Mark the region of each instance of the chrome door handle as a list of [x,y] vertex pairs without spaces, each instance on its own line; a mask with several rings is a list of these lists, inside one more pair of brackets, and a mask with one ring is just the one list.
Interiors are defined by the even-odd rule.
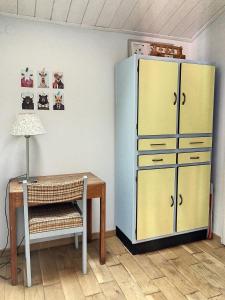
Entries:
[[163,159],[152,159],[153,162],[158,162],[163,161]]
[[183,96],[183,100],[181,104],[184,105],[186,102],[186,95],[183,91],[182,96]]
[[181,206],[183,202],[183,198],[181,194],[179,194],[180,202],[179,201],[179,206]]
[[171,194],[171,199],[172,201],[170,207],[173,207],[174,205],[174,199],[172,195]]
[[174,100],[173,105],[176,105],[177,101],[177,94],[178,93],[174,92]]

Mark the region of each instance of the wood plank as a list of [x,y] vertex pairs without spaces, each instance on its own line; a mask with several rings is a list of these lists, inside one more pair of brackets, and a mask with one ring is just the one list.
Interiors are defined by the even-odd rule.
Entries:
[[137,25],[141,20],[145,12],[149,9],[153,2],[153,0],[138,0],[135,5],[133,9],[125,22],[123,26],[124,29],[131,30],[136,30],[134,29],[138,26]]
[[159,290],[153,283],[152,281],[146,274],[143,270],[134,259],[133,256],[128,253],[124,254],[122,254],[122,255],[118,257],[121,263],[125,268],[130,275],[136,282],[139,286],[144,294],[149,294],[158,292]]
[[190,253],[191,254],[199,253],[203,251],[198,247],[194,244],[196,243],[190,243],[188,244],[182,245],[183,249]]
[[121,300],[125,299],[125,297],[117,283],[114,281],[110,281],[112,282],[108,282],[100,284],[100,286],[104,294],[107,299],[116,300]]
[[186,278],[190,281],[194,288],[199,289],[202,295],[203,295],[207,298],[215,297],[216,296],[221,294],[220,290],[209,283],[205,278],[201,276],[193,270],[187,265],[179,259],[175,259],[177,260],[173,260],[172,262],[179,272]]
[[73,0],[71,4],[70,10],[68,15],[67,22],[78,24],[81,24],[82,20],[88,4],[88,0]]
[[162,35],[171,35],[174,29],[185,17],[197,4],[200,1],[196,0],[188,0],[183,3],[170,18],[170,20],[169,22],[164,24],[160,30],[159,33]]
[[97,294],[94,294],[96,295],[86,297],[85,299],[90,300],[105,300],[106,299],[104,295],[101,293]]
[[[11,285],[11,282],[7,281],[5,283],[5,300],[24,300],[25,296],[25,289],[23,284],[24,282],[23,274],[23,270],[22,266],[20,264],[20,266],[22,269],[22,270],[18,275],[18,285],[14,286]],[[6,273],[9,274],[10,274],[10,266],[8,265],[6,269]]]
[[214,257],[206,253],[201,253],[193,255],[201,262],[202,262],[205,267],[213,272],[214,272],[220,276],[220,277],[225,279],[225,271],[224,264],[219,261]]
[[53,7],[51,19],[55,21],[61,22],[65,22],[67,19],[68,14],[69,12],[71,1],[72,0],[54,0],[54,5]]
[[158,251],[160,255],[161,255],[167,260],[172,260],[178,258],[177,254],[170,249],[164,249],[159,251]]
[[120,5],[119,8],[114,15],[113,19],[109,27],[112,28],[118,29],[123,28],[124,25],[127,19],[135,6],[137,2],[137,0],[123,0]]
[[203,242],[208,245],[212,248],[215,249],[219,248],[223,248],[224,250],[224,246],[221,242],[221,238],[219,237],[217,237],[214,235],[213,239],[209,240],[204,240]]
[[88,260],[91,267],[99,283],[101,283],[108,282],[113,280],[112,276],[109,270],[105,264],[103,265],[100,264],[99,259],[98,253],[94,247],[89,247],[88,252]]
[[198,261],[198,260],[187,251],[181,246],[177,247],[171,248],[171,251],[173,251],[180,261],[181,262],[187,265],[191,265],[199,262]]
[[82,264],[81,259],[74,259],[76,266],[76,273],[79,283],[81,286],[83,293],[86,297],[89,296],[91,296],[95,294],[101,293],[101,290],[97,280],[89,264],[88,263],[88,267],[87,274],[83,274],[82,271]]
[[5,12],[3,13],[8,13],[17,14],[17,0],[1,0],[0,3],[0,11]]
[[[2,278],[0,276],[0,300],[5,300],[5,289],[6,281]],[[1,276],[7,277],[8,276],[6,272],[7,267],[5,266],[6,267],[1,267],[0,272]],[[3,261],[0,256],[0,262],[1,264],[5,262],[5,258]]]
[[225,278],[222,278],[215,273],[208,269],[201,263],[193,265],[191,267],[195,272],[201,276],[206,280],[212,285],[217,288],[220,289],[223,294],[225,293]]
[[119,7],[122,1],[123,0],[116,0],[112,1],[110,0],[106,0],[106,1],[98,19],[96,23],[96,26],[103,27],[109,27],[109,26],[111,23],[114,16],[114,15]]
[[156,253],[156,254],[149,256],[153,264],[154,264],[160,268],[160,270],[174,286],[176,286],[179,291],[184,295],[190,294],[196,292],[197,290],[196,288],[192,286],[190,281],[186,278],[169,262],[159,254]]
[[42,277],[42,281],[44,286],[52,285],[56,285],[60,283],[60,281],[58,271],[56,265],[56,263],[49,250],[47,249],[45,250],[43,250],[39,251],[39,258],[41,271]]
[[34,0],[18,0],[18,15],[31,16],[33,17],[35,15],[35,11],[36,1]]
[[33,285],[33,284],[32,282],[32,287],[28,288],[25,288],[25,300],[45,300],[44,291],[43,285]]
[[147,255],[143,254],[139,255],[135,255],[134,258],[137,262],[139,265],[148,276],[152,279],[161,278],[159,277],[164,277],[163,273],[154,265]]
[[126,248],[124,246],[119,240],[117,237],[111,237],[106,240],[106,246],[113,255],[120,255],[127,252]]
[[37,0],[36,5],[35,17],[42,19],[45,19],[50,20],[53,7],[53,4],[54,0]]
[[153,281],[158,287],[162,292],[168,300],[174,300],[174,299],[178,300],[182,300],[186,299],[178,290],[178,289],[171,284],[168,280],[167,278],[163,277],[162,278],[154,279]]
[[168,1],[169,0],[161,0],[159,1],[154,1],[150,8],[148,10],[144,15],[142,18],[141,22],[137,25],[136,30],[140,31],[141,32],[148,32],[150,25],[151,24],[157,20],[161,12],[166,5]]
[[207,300],[207,298],[203,296],[200,292],[197,292],[186,296],[188,300]]
[[88,5],[85,12],[83,17],[82,24],[83,24],[87,25],[92,26],[96,25],[96,23],[99,17],[104,5],[105,1],[106,0],[89,0]]
[[124,268],[124,267],[120,265],[115,265],[117,266],[113,266],[109,267],[110,271],[111,271],[113,276],[124,294],[127,299],[131,300],[135,299],[142,300],[140,299],[145,299],[144,295],[142,292],[140,288],[135,281],[133,281],[131,277],[128,273]]
[[166,298],[163,294],[162,292],[158,292],[160,293],[155,293],[151,295],[146,295],[146,298],[149,300],[166,300]]
[[61,284],[59,282],[58,284],[54,284],[49,286],[44,286],[44,291],[45,299],[52,300],[65,300],[65,299]]
[[60,281],[61,279],[61,284],[65,299],[68,300],[81,300],[85,299],[82,289],[78,281],[78,279],[76,273],[75,268],[70,268],[72,269],[60,269],[59,271]]

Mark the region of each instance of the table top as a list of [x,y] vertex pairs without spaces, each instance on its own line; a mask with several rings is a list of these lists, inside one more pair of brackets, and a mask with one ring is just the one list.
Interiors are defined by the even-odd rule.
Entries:
[[[75,179],[82,178],[83,176],[87,176],[88,178],[88,186],[101,185],[106,183],[101,179],[92,173],[90,172],[84,172],[84,173],[64,174],[58,175],[38,176],[37,175],[37,179],[38,183],[57,183],[74,180]],[[23,184],[19,183],[18,179],[13,179],[10,183],[9,191],[11,194],[14,193],[22,193],[22,185]]]

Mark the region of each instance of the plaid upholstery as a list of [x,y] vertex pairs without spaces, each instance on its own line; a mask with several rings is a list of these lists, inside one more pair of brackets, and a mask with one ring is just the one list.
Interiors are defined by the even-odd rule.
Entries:
[[33,183],[29,183],[27,187],[28,197],[28,203],[58,203],[67,201],[71,201],[81,199],[83,194],[83,179],[79,179],[69,182],[61,183],[47,184]]
[[37,233],[57,230],[82,226],[82,217],[76,207],[71,203],[62,203],[64,204],[46,205],[34,207],[29,208],[29,229],[30,233]]

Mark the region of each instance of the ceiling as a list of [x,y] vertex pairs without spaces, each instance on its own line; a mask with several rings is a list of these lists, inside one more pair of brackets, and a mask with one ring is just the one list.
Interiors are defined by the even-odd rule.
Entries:
[[46,20],[59,23],[65,23],[74,24],[78,26],[104,30],[116,31],[134,34],[165,38],[171,38],[188,41],[192,40],[225,10],[225,0],[0,0],[0,13],[17,15],[17,16],[34,18],[38,20]]

